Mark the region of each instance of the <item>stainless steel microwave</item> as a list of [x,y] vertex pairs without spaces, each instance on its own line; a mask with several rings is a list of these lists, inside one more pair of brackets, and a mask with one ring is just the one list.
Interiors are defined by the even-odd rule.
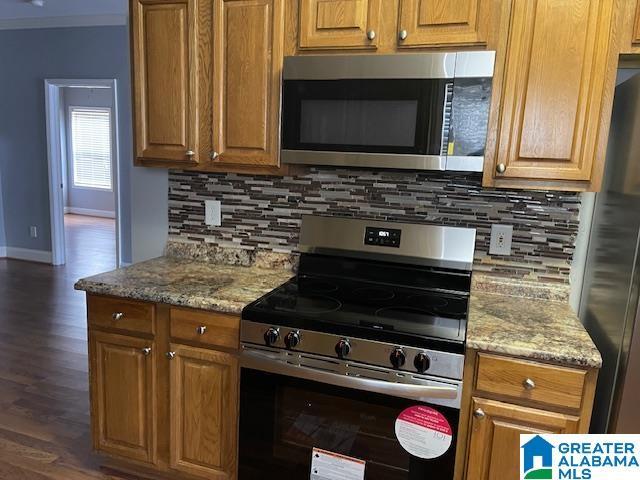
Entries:
[[491,97],[495,51],[475,52],[398,54],[392,55],[315,55],[286,57],[284,63],[281,126],[281,160],[285,163],[424,170],[482,171]]

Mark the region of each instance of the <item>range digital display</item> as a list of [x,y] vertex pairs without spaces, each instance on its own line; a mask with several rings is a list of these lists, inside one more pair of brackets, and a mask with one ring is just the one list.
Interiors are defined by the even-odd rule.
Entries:
[[365,237],[364,241],[365,245],[371,245],[389,247],[399,248],[400,244],[401,234],[401,229],[393,229],[374,227],[366,227],[365,232]]

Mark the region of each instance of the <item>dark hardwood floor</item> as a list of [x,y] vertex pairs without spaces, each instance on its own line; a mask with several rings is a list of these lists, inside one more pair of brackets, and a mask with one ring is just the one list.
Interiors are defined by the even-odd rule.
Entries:
[[59,267],[22,261],[0,259],[0,480],[74,480],[115,478],[100,472],[98,458],[91,453],[87,367],[86,321],[84,292],[73,291],[73,285],[78,278],[112,269],[115,265],[114,220],[67,215],[65,221],[67,264]]

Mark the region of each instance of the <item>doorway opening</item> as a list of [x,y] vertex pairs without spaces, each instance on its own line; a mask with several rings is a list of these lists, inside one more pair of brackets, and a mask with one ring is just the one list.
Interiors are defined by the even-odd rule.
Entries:
[[[52,265],[63,265],[69,260],[88,258],[86,254],[100,246],[93,257],[107,268],[120,266],[121,237],[118,158],[117,85],[115,79],[88,80],[46,79],[45,84],[46,118],[47,130],[52,260]],[[104,242],[109,236],[114,242]]]

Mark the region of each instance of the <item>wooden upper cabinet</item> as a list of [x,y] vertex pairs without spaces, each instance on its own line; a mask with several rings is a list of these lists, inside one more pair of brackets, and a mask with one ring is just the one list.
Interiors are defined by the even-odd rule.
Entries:
[[398,47],[418,47],[464,45],[484,45],[487,41],[488,29],[490,22],[490,0],[400,0],[400,7],[398,37]]
[[133,0],[131,4],[131,14],[134,97],[136,158],[139,163],[161,163],[195,165],[198,161],[196,98],[196,73],[195,0],[169,2],[160,0]]
[[563,188],[581,190],[599,188],[603,168],[613,94],[617,56],[612,38],[613,0],[538,0],[513,2],[504,70],[502,79],[502,96],[499,115],[493,114],[493,118],[499,118],[495,130],[497,134],[495,164],[489,161],[485,163],[485,185],[510,185],[504,181],[517,179],[538,181],[539,185],[553,186],[553,182],[559,182]]
[[277,167],[279,163],[279,124],[280,90],[283,56],[284,5],[282,0],[214,0],[214,12],[213,123],[215,159],[213,163],[265,167]]
[[467,479],[474,480],[513,479],[519,478],[520,452],[520,434],[535,434],[556,433],[561,434],[578,433],[579,418],[572,416],[523,407],[490,400],[474,398],[472,402],[473,416],[468,450]]
[[304,49],[331,49],[370,48],[374,49],[377,47],[380,27],[381,8],[384,0],[299,0],[299,48]]
[[90,332],[90,364],[93,443],[96,450],[125,458],[152,464],[156,464],[157,422],[155,371],[155,349],[152,341],[115,334],[94,331]]
[[171,344],[171,349],[175,354],[170,367],[170,384],[171,468],[191,475],[220,480],[235,479],[237,468],[236,454],[239,368],[237,358],[230,354],[180,345]]
[[640,53],[640,1],[636,0],[625,0],[618,5],[621,11],[620,48],[620,53],[625,54],[636,54]]

